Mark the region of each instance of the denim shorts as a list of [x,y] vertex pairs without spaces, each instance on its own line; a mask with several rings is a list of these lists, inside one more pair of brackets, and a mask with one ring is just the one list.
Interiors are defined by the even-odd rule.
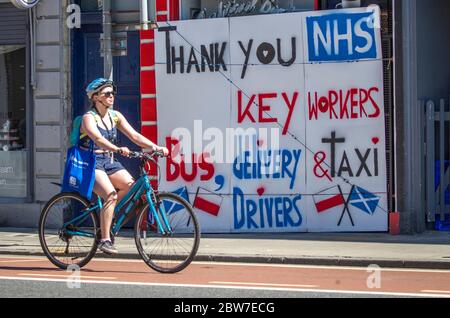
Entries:
[[96,170],[100,170],[105,172],[108,176],[113,174],[121,170],[126,170],[118,160],[115,157],[113,162],[111,164],[111,159],[108,153],[103,153],[105,154],[96,154]]

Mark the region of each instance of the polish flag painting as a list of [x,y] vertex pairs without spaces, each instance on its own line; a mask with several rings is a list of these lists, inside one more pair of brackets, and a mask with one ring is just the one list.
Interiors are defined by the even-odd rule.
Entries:
[[336,187],[329,188],[318,193],[312,196],[318,213],[322,213],[327,211],[331,209],[345,204],[345,200],[343,195],[338,186],[334,186]]
[[222,196],[206,189],[199,187],[195,197],[193,206],[198,209],[214,216],[218,216],[223,199]]

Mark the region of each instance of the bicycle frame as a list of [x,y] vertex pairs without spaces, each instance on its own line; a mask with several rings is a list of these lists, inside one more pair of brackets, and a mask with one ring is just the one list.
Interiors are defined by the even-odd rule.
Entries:
[[[172,233],[172,229],[168,221],[164,208],[161,205],[160,213],[158,213],[154,204],[152,197],[154,191],[150,183],[150,179],[147,174],[143,174],[133,185],[129,191],[116,206],[114,212],[116,222],[112,229],[112,234],[117,235],[123,225],[123,223],[127,216],[135,209],[140,198],[144,193],[149,204],[150,210],[155,220],[159,230],[164,235]],[[63,226],[63,228],[67,228],[71,224],[79,225],[86,220],[90,213],[94,213],[97,209],[100,210],[103,208],[103,204],[99,196],[98,201],[94,206],[91,206],[84,210],[81,215],[67,222]],[[75,236],[93,237],[95,234],[83,232],[84,231],[73,231],[67,230],[67,234]],[[117,219],[120,210],[125,207],[124,213]]]

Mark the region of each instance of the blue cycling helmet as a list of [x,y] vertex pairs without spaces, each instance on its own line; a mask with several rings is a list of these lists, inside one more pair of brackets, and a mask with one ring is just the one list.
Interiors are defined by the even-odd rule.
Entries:
[[105,78],[97,78],[88,85],[86,89],[86,92],[89,99],[93,99],[92,98],[94,94],[99,92],[103,87],[108,86],[112,86],[115,93],[116,91],[117,93],[117,88],[113,81]]

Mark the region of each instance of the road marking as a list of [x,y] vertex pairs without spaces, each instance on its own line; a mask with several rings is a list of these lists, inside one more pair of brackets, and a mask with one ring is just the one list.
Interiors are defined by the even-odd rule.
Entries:
[[[78,275],[74,274],[70,274],[70,276],[61,275],[43,274],[34,274],[22,273],[17,274],[20,276],[27,276],[46,277],[52,277],[69,278],[73,278],[74,276],[78,277]],[[79,278],[81,279],[85,278],[88,279],[93,279],[110,280],[114,280],[118,278],[114,277],[104,277],[92,276],[88,276],[80,275]]]
[[[191,263],[194,265],[210,265],[233,266],[258,267],[288,268],[319,269],[340,270],[344,270],[363,271],[367,272],[368,267],[359,267],[337,266],[313,265],[300,265],[278,264],[247,263],[231,262],[215,262],[199,261],[195,261]],[[422,269],[394,268],[386,268],[382,267],[379,269],[383,272],[403,272],[426,273],[443,273],[450,274],[450,270]],[[126,259],[106,259],[98,258],[91,261],[92,262],[111,262],[134,263],[143,263],[143,261],[138,259],[134,260]],[[33,257],[36,261],[40,260],[44,261],[48,260],[47,258],[38,256]],[[0,255],[0,259],[3,258],[11,258],[11,256],[4,256]],[[15,256],[15,260],[22,259],[18,256]],[[376,263],[374,260],[374,264]],[[26,257],[30,256],[23,256]]]
[[[450,295],[429,294],[423,293],[411,293],[389,292],[376,292],[360,291],[344,290],[346,291],[338,290],[314,289],[303,289],[281,288],[269,288],[241,286],[233,286],[213,285],[179,284],[157,283],[144,283],[136,282],[114,281],[110,281],[80,280],[80,283],[89,284],[116,285],[145,286],[177,287],[196,288],[206,288],[231,289],[254,290],[284,291],[301,292],[309,293],[313,292],[318,293],[343,294],[353,294],[374,296],[378,295],[383,296],[393,296],[416,297],[448,298],[450,298]],[[0,280],[14,280],[27,281],[50,282],[56,282],[67,283],[67,279],[54,279],[36,278],[14,277],[4,277],[0,276]]]
[[450,297],[450,291],[436,290],[421,290],[421,292],[428,293],[433,293],[444,294],[448,294]]
[[216,284],[235,285],[239,285],[258,286],[264,286],[283,287],[289,287],[308,288],[316,288],[320,286],[316,285],[306,285],[286,284],[267,283],[263,283],[237,282],[225,282],[215,281],[211,281],[210,284]]
[[42,260],[32,259],[33,260],[29,259],[23,259],[21,260],[16,260],[0,261],[0,263],[15,263],[32,262],[42,262]]
[[[343,270],[363,271],[367,272],[368,267],[361,267],[337,266],[315,265],[300,265],[278,264],[273,264],[251,263],[243,263],[235,262],[237,263],[227,262],[192,262],[192,264],[207,265],[213,265],[236,266],[259,267],[291,268],[317,269]],[[446,273],[450,274],[450,270],[421,269],[405,268],[388,268],[380,267],[380,271],[391,272],[406,272],[429,273]],[[375,260],[373,266],[376,263]]]
[[[209,265],[232,266],[259,267],[287,268],[319,269],[342,270],[364,271],[367,272],[368,267],[327,266],[323,265],[300,265],[278,264],[245,263],[233,262],[215,262],[199,261],[195,261],[190,264],[195,265]],[[406,272],[429,273],[446,273],[450,274],[450,270],[419,269],[385,268],[381,267],[380,270],[386,272]],[[91,261],[92,262],[116,262],[143,263],[142,260],[113,259],[104,259],[98,258]]]
[[101,258],[97,258],[95,259],[94,259],[89,263],[94,262],[119,262],[124,263],[122,262],[129,263],[140,263],[145,264],[142,259],[113,259]]

